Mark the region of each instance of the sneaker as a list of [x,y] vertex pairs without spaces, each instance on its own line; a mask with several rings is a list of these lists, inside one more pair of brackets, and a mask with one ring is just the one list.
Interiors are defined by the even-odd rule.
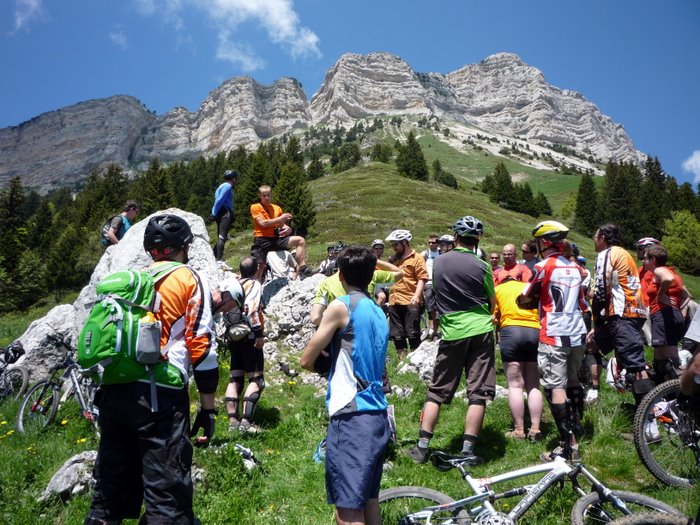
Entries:
[[580,455],[579,451],[578,446],[574,446],[571,450],[570,457],[566,457],[563,446],[558,446],[550,452],[545,452],[540,455],[540,460],[544,463],[554,461],[554,459],[558,457],[562,457],[567,460],[573,462],[580,461]]
[[301,281],[302,280],[315,274],[316,273],[312,268],[307,265],[305,265],[299,269],[298,273],[298,277]]
[[259,434],[263,432],[261,428],[254,424],[246,420],[242,420],[238,428],[239,432],[246,434]]
[[408,450],[407,454],[415,463],[420,464],[427,462],[429,455],[429,448],[422,448],[416,445]]
[[585,397],[584,402],[586,406],[593,406],[599,403],[599,391],[596,389],[589,389]]
[[430,333],[429,329],[425,328],[421,333],[420,340],[423,341],[428,340],[430,337]]

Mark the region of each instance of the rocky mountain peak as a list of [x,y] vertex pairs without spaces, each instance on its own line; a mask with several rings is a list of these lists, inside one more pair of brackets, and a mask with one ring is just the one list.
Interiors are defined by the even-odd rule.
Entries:
[[560,89],[547,83],[542,72],[511,53],[498,53],[449,73],[417,72],[402,58],[387,52],[363,54],[343,54],[328,71],[317,93],[309,101],[298,81],[292,78],[282,78],[270,85],[261,84],[250,77],[231,78],[212,90],[195,112],[179,107],[157,117],[135,98],[121,95],[99,100],[86,101],[41,115],[17,126],[0,129],[0,187],[6,185],[11,177],[20,176],[24,184],[44,191],[86,178],[91,171],[115,162],[128,170],[144,170],[155,157],[166,163],[215,154],[242,146],[253,147],[261,141],[284,134],[296,128],[341,123],[350,125],[359,119],[398,115],[428,116],[521,140],[562,144],[602,160],[639,161],[643,156],[637,151],[621,125],[614,123],[580,93]]

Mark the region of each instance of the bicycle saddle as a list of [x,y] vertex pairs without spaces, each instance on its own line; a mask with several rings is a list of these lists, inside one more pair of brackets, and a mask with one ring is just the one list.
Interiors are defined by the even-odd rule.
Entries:
[[430,459],[436,469],[445,472],[460,465],[465,466],[471,466],[473,458],[461,455],[451,455],[441,451],[434,451],[431,455]]

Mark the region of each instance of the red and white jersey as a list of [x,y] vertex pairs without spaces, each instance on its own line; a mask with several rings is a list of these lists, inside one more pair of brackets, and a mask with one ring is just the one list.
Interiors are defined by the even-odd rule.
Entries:
[[560,253],[554,253],[535,265],[533,278],[525,287],[521,295],[539,299],[540,331],[540,342],[559,347],[573,347],[585,344],[586,329],[582,313],[587,309],[584,298],[582,286],[582,277],[578,265],[568,260]]

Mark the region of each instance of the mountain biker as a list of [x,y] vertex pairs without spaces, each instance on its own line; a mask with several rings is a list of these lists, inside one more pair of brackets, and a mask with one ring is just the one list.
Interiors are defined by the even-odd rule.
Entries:
[[441,254],[448,252],[454,248],[454,239],[453,235],[446,234],[439,237],[439,244],[438,248]]
[[332,344],[333,365],[330,373],[326,401],[330,418],[328,429],[325,466],[327,502],[336,505],[336,523],[341,524],[376,524],[381,522],[378,498],[384,460],[390,437],[390,428],[387,412],[387,401],[382,389],[382,378],[389,335],[385,315],[370,297],[367,288],[374,271],[377,256],[367,246],[348,246],[338,257],[339,275],[346,294],[330,303],[316,332],[304,350],[300,360],[301,366],[308,370],[314,370],[314,364],[323,349]]
[[153,260],[152,269],[173,260],[183,264],[157,283],[156,288],[161,298],[160,308],[156,315],[161,324],[161,352],[167,352],[167,358],[155,366],[158,407],[151,403],[151,382],[147,380],[101,386],[96,395],[96,403],[100,410],[99,418],[101,437],[94,472],[96,483],[90,510],[85,523],[91,525],[120,522],[124,519],[138,518],[144,501],[146,509],[141,521],[152,523],[195,524],[192,507],[193,488],[191,475],[192,447],[189,436],[188,368],[202,363],[211,352],[215,352],[215,335],[211,329],[211,313],[210,296],[198,274],[187,263],[193,235],[187,222],[175,214],[162,214],[151,217],[145,230],[143,247]]
[[226,170],[223,176],[224,182],[220,184],[215,193],[215,198],[211,213],[210,220],[217,222],[217,241],[214,250],[215,259],[220,262],[223,258],[225,245],[228,237],[228,232],[233,219],[233,210],[234,194],[233,189],[237,183],[238,173],[234,170]]
[[646,363],[644,355],[644,339],[642,328],[647,315],[641,289],[638,269],[629,253],[622,246],[620,227],[614,224],[606,224],[598,228],[593,237],[595,248],[598,253],[596,263],[592,307],[592,317],[593,327],[586,339],[593,343],[604,353],[609,353],[614,347],[619,367],[627,371],[637,407],[642,399],[654,386],[646,371]]
[[532,276],[532,274],[529,268],[523,264],[518,263],[516,259],[516,246],[510,243],[503,246],[503,265],[495,276],[495,284],[497,285],[504,281],[506,277],[510,276],[516,280],[522,282],[529,282]]
[[131,226],[139,210],[138,204],[134,200],[129,200],[125,203],[123,211],[112,219],[109,229],[107,231],[107,246],[111,245],[118,244],[128,230]]
[[420,319],[422,311],[422,299],[424,287],[428,279],[428,275],[424,259],[411,248],[410,243],[412,236],[408,230],[393,230],[386,239],[390,244],[395,253],[388,261],[400,268],[403,273],[403,279],[392,286],[389,299],[389,314],[391,338],[400,357],[405,355],[408,346],[413,351],[421,344]]
[[421,253],[425,261],[428,274],[428,280],[425,285],[423,292],[425,305],[428,315],[430,326],[426,328],[426,338],[433,339],[439,336],[437,315],[437,311],[432,283],[432,274],[434,261],[440,254],[438,247],[438,235],[430,235],[428,239],[428,249]]
[[557,221],[548,220],[538,223],[532,233],[542,260],[535,265],[535,274],[517,299],[518,306],[522,308],[539,308],[540,326],[538,354],[538,366],[542,385],[556,425],[560,433],[560,444],[553,451],[544,453],[540,457],[543,462],[552,461],[557,456],[562,456],[569,460],[579,460],[577,439],[582,432],[581,420],[583,409],[583,394],[579,384],[578,375],[584,353],[586,334],[583,312],[587,309],[583,295],[581,273],[577,265],[564,256],[564,241],[570,229]]
[[483,459],[475,455],[474,450],[484,419],[486,403],[495,397],[495,364],[493,326],[493,312],[495,305],[494,285],[490,265],[476,255],[478,244],[483,232],[483,223],[470,215],[459,219],[453,226],[455,234],[456,247],[436,259],[434,265],[434,281],[441,334],[432,380],[429,386],[419,425],[418,443],[407,452],[415,463],[425,463],[428,458],[428,449],[442,404],[450,404],[458,388],[463,372],[467,377],[467,395],[469,403],[466,416],[462,452],[468,464],[475,465],[482,463]]

